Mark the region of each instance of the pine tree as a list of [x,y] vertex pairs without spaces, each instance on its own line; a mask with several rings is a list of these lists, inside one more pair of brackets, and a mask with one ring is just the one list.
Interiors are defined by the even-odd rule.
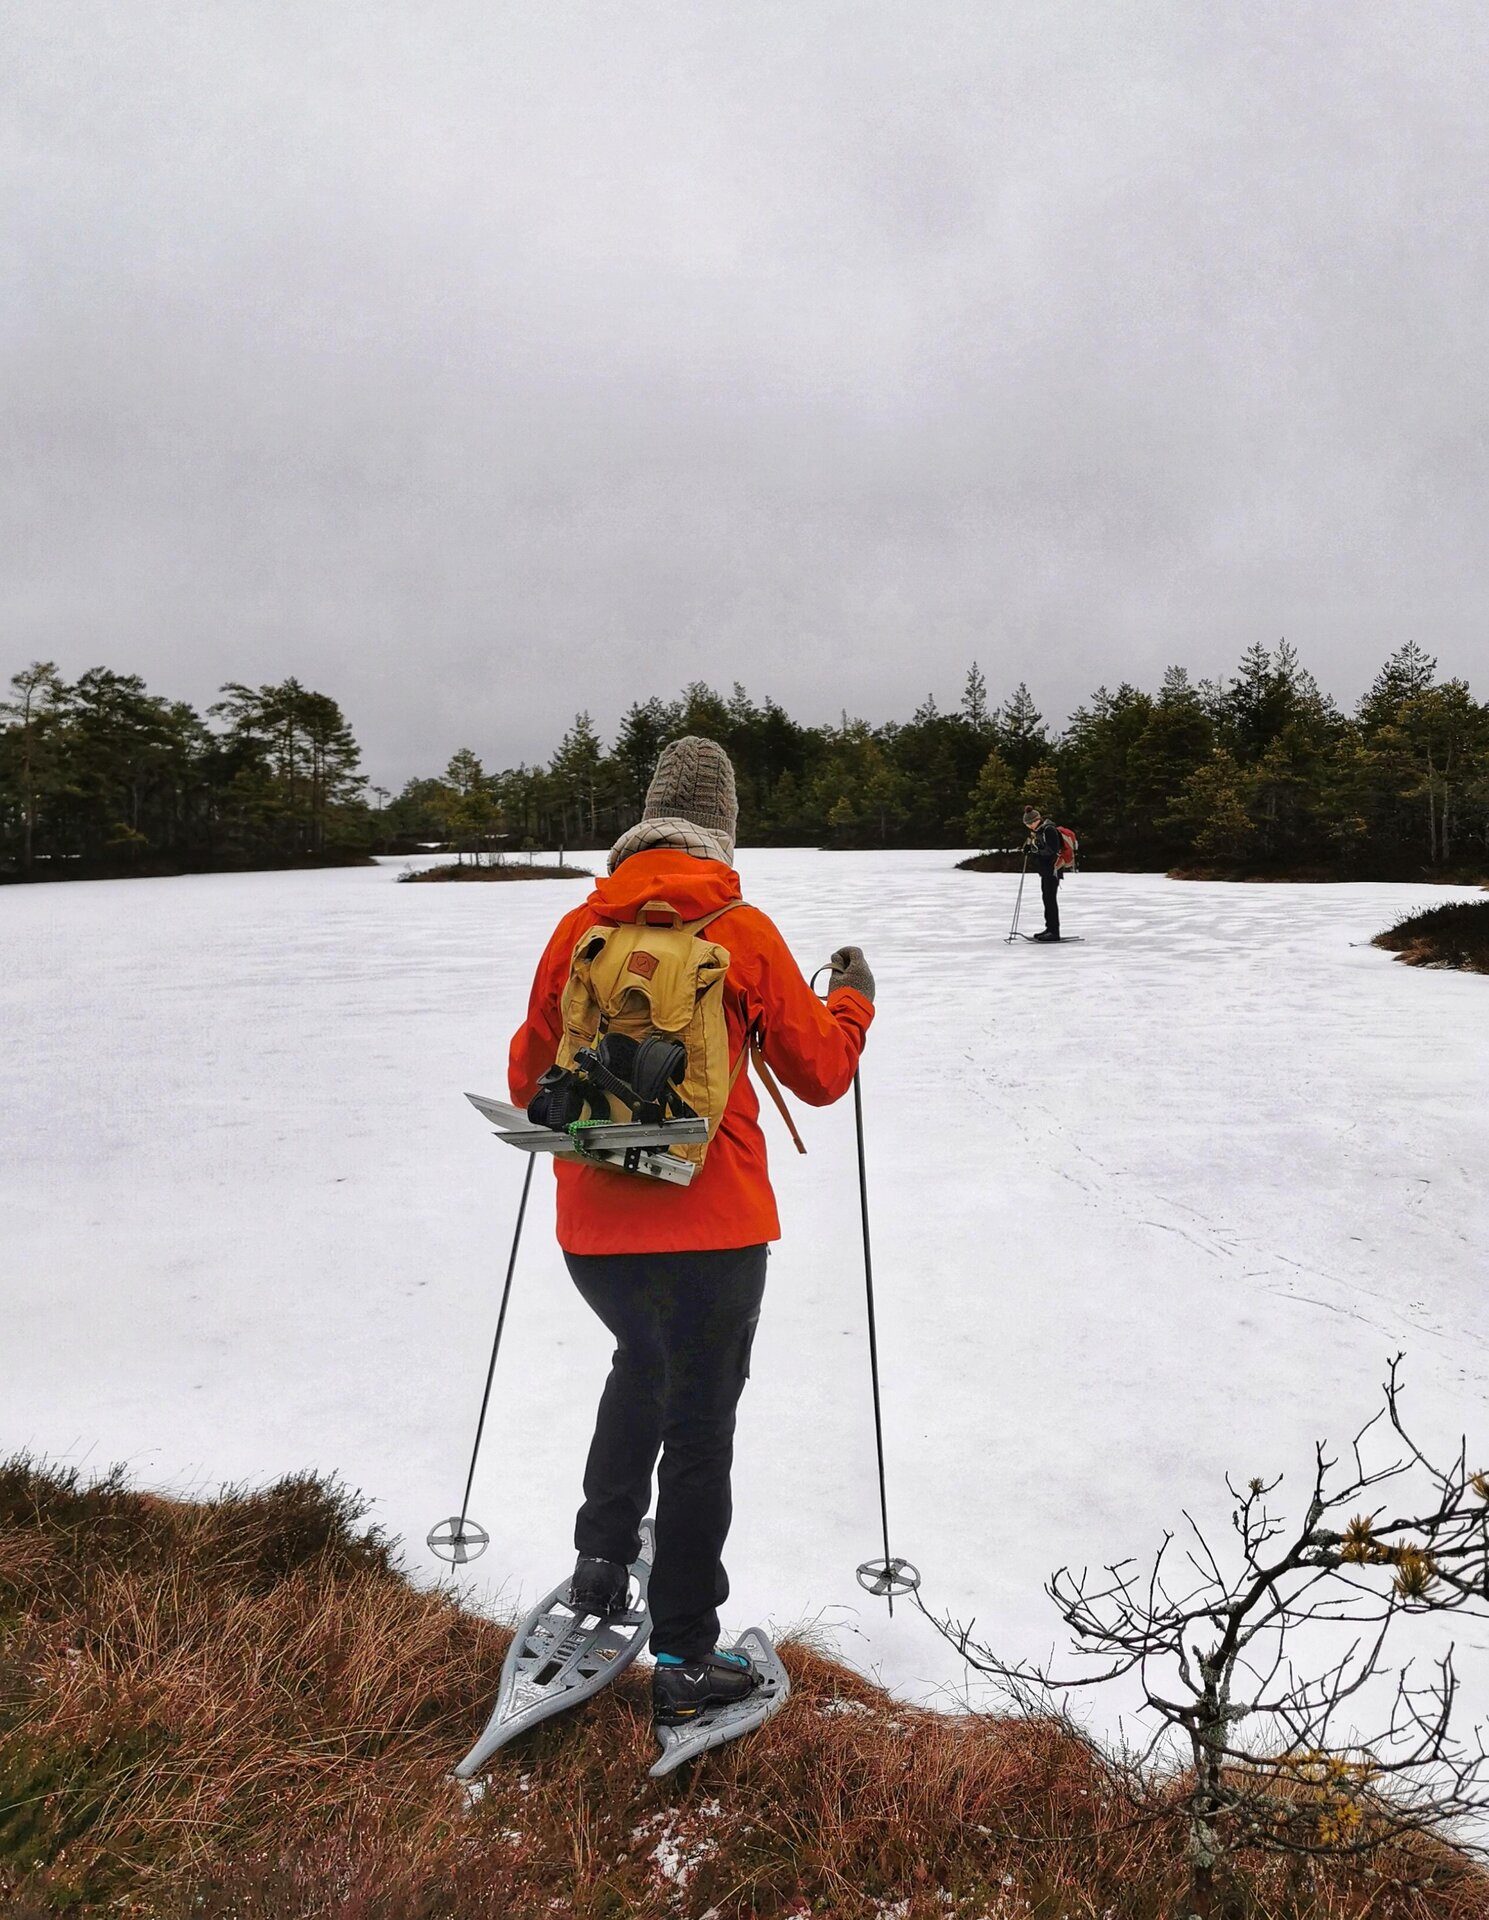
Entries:
[[1021,796],[1022,808],[1035,807],[1045,819],[1057,822],[1064,805],[1056,768],[1046,760],[1032,770],[1023,782]]
[[1409,700],[1428,692],[1435,682],[1437,662],[1413,640],[1406,643],[1388,658],[1359,704],[1358,715],[1362,725],[1371,730],[1393,723],[1401,707]]
[[1243,763],[1258,760],[1280,732],[1289,710],[1288,687],[1285,677],[1274,667],[1271,651],[1259,642],[1247,649],[1225,695],[1224,713],[1228,745]]
[[184,802],[200,784],[199,766],[209,737],[191,708],[147,693],[142,678],[97,667],[86,671],[66,693],[61,707],[68,776],[55,823],[63,845],[86,860],[109,857],[114,850],[127,855],[131,864],[148,851],[177,845],[185,836]]
[[1413,776],[1407,794],[1426,801],[1429,861],[1434,865],[1451,860],[1455,828],[1466,790],[1471,788],[1482,767],[1489,738],[1489,711],[1476,705],[1465,681],[1451,680],[1408,697],[1398,708],[1394,733],[1402,741]]
[[1025,778],[1035,765],[1048,756],[1050,743],[1043,727],[1043,718],[1022,681],[1000,711],[996,722],[997,744],[1018,780]]
[[11,677],[12,699],[0,702],[0,714],[10,719],[4,740],[3,788],[20,822],[21,868],[28,874],[34,871],[36,829],[40,811],[47,798],[57,789],[59,768],[56,747],[56,718],[65,687],[54,662],[36,662]]
[[1004,848],[1017,841],[1020,835],[1018,783],[1000,751],[995,746],[987,756],[970,796],[965,822],[966,837],[984,852]]
[[1188,775],[1208,758],[1214,744],[1214,725],[1201,693],[1181,666],[1166,669],[1159,694],[1141,734],[1132,745],[1127,758],[1127,778],[1135,840],[1150,844],[1162,830],[1160,825]]
[[1113,694],[1102,688],[1072,715],[1058,757],[1058,768],[1071,804],[1085,821],[1099,822],[1103,839],[1115,849],[1132,841],[1140,845],[1151,830],[1151,816],[1136,803],[1134,757],[1155,710],[1150,696],[1124,681]]
[[598,819],[605,759],[603,746],[587,710],[577,714],[550,764],[549,774],[561,813],[561,841],[570,845],[587,834],[591,841],[598,839]]
[[978,663],[974,660],[968,672],[964,686],[961,704],[962,716],[969,726],[980,735],[991,730],[992,718],[987,695],[987,683]]
[[682,732],[680,706],[652,697],[646,701],[634,703],[623,717],[616,739],[614,757],[620,772],[623,799],[632,817],[621,822],[624,828],[640,818],[646,791],[663,745],[671,738]]
[[1183,828],[1195,850],[1203,855],[1238,858],[1250,851],[1255,833],[1245,802],[1245,775],[1227,748],[1216,746],[1208,760],[1185,778],[1166,823]]
[[469,849],[478,866],[502,826],[502,807],[494,784],[486,775],[480,758],[469,747],[458,749],[449,762],[440,786],[442,797],[436,804],[447,838],[455,844],[459,861]]
[[365,782],[359,773],[360,749],[338,704],[330,697],[307,689],[293,676],[281,683],[253,688],[230,681],[221,690],[225,697],[209,710],[229,721],[227,748],[235,769],[228,799],[238,833],[288,852],[320,851],[326,844],[329,816],[357,796]]
[[686,686],[682,698],[678,726],[679,734],[709,738],[727,747],[732,732],[730,708],[717,692],[702,681],[695,681]]

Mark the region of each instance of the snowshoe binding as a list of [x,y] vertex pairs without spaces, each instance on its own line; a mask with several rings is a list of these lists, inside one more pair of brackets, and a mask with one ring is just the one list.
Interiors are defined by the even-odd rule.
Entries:
[[606,1619],[625,1610],[629,1595],[629,1571],[623,1563],[580,1555],[570,1581],[565,1603],[577,1614]]
[[748,1697],[760,1684],[760,1674],[746,1654],[741,1653],[714,1651],[700,1661],[687,1663],[662,1656],[654,1669],[652,1685],[653,1717],[657,1726],[681,1726],[696,1720],[706,1709],[734,1703]]

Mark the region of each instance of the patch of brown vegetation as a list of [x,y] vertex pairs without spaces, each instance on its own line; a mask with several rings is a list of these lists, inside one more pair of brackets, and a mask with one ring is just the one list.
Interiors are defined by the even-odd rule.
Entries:
[[[1182,1828],[1163,1786],[1134,1792],[1073,1729],[1047,1719],[938,1714],[906,1707],[802,1642],[786,1648],[794,1698],[761,1732],[658,1784],[645,1777],[653,1754],[645,1674],[633,1669],[596,1700],[497,1757],[473,1806],[448,1772],[484,1720],[510,1634],[439,1592],[413,1590],[345,1492],[307,1477],[194,1505],[131,1494],[116,1477],[90,1488],[21,1460],[0,1468],[0,1902],[12,1920],[68,1909],[189,1920],[265,1920],[333,1914],[344,1920],[696,1920],[978,1916],[983,1920],[1161,1920],[1182,1883]],[[1486,1887],[1446,1851],[1421,1844],[1363,1875],[1314,1867],[1296,1884],[1262,1861],[1237,1913],[1259,1920],[1483,1920]]]
[[530,864],[523,862],[501,862],[482,864],[467,863],[452,863],[425,869],[407,869],[398,877],[402,883],[470,881],[495,882],[593,877],[590,871],[565,864]]
[[1272,862],[1253,860],[1189,860],[1168,870],[1167,877],[1175,880],[1267,884],[1341,884],[1368,881],[1433,885],[1474,885],[1482,883],[1482,869],[1470,863],[1434,868],[1401,862],[1393,865],[1378,864],[1362,870],[1343,865],[1312,862]]
[[1410,966],[1458,970],[1489,974],[1489,902],[1457,902],[1412,913],[1376,936],[1371,944],[1396,953],[1401,962]]

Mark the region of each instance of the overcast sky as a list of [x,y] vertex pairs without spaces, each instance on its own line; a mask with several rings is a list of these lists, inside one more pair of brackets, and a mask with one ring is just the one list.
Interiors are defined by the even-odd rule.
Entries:
[[1328,688],[1352,701],[1390,649],[1414,637],[1488,694],[1489,13],[1480,0],[1174,0],[657,3],[653,0],[312,0],[0,0],[0,313],[5,413],[0,502],[0,679],[35,657],[142,672],[153,689],[205,704],[222,680],[299,677],[343,702],[375,779],[393,786],[469,743],[494,767],[548,753],[580,704],[608,733],[631,698],[738,678],[807,719],[904,716],[930,689],[950,705],[974,656],[1000,696],[1022,677],[1055,721],[1099,683],[1154,683],[1169,660],[1223,674],[1249,642],[1289,637]]

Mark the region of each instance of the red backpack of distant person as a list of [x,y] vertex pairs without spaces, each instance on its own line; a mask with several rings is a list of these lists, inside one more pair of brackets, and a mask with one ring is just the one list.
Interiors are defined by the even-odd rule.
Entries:
[[1060,836],[1062,844],[1061,850],[1056,859],[1054,869],[1057,874],[1073,870],[1079,845],[1078,838],[1074,830],[1066,826],[1058,826],[1057,830]]

